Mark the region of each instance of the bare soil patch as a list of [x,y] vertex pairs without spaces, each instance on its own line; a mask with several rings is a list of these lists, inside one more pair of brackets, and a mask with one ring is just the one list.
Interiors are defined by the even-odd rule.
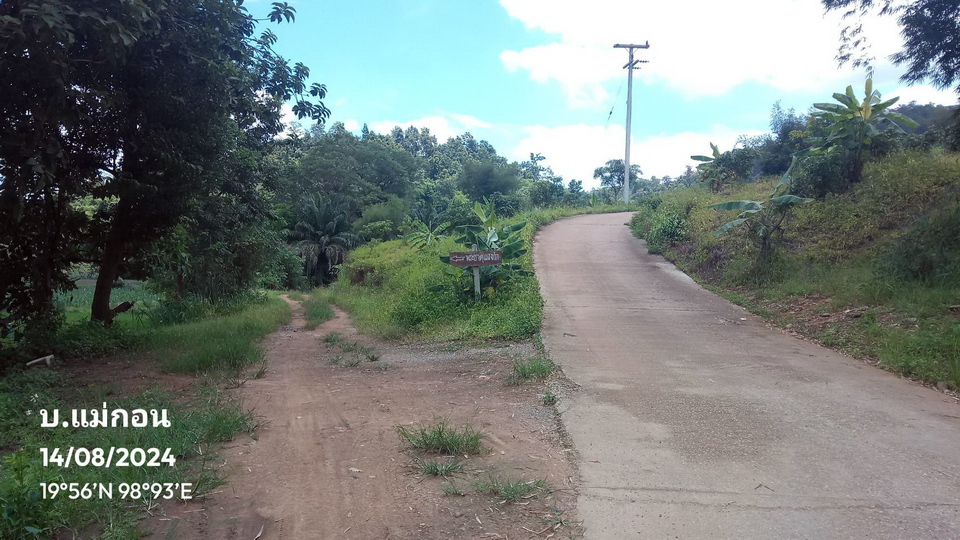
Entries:
[[[267,374],[231,391],[263,422],[253,437],[242,435],[220,451],[227,483],[201,499],[162,506],[144,525],[153,538],[212,539],[329,539],[565,538],[577,533],[574,513],[576,472],[570,450],[562,444],[556,410],[541,404],[542,382],[509,387],[506,383],[515,359],[535,354],[533,343],[511,343],[466,347],[451,343],[401,344],[380,342],[358,334],[344,312],[312,331],[304,330],[299,303],[288,300],[295,309],[293,322],[266,339]],[[486,453],[459,457],[465,468],[446,479],[420,475],[414,464],[416,455],[400,438],[397,427],[422,425],[443,418],[454,427],[469,425],[485,434]],[[545,489],[531,497],[510,503],[476,491],[474,481],[494,476],[506,480],[545,481]],[[340,345],[327,343],[321,338],[335,332],[341,335]],[[343,349],[343,343],[368,347],[359,353]]]

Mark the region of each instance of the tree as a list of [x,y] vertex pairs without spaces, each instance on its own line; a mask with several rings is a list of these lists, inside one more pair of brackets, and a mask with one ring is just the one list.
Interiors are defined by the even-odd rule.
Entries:
[[518,170],[516,166],[503,163],[493,160],[486,160],[482,161],[466,161],[458,177],[458,183],[465,194],[475,201],[490,197],[497,193],[508,194],[516,190],[519,186]]
[[[905,41],[903,49],[892,55],[891,59],[897,66],[907,64],[907,70],[901,78],[903,82],[916,83],[928,80],[935,86],[942,89],[955,86],[960,90],[960,4],[955,0],[915,0],[909,1],[879,0],[821,0],[827,11],[843,10],[845,17],[862,16],[876,10],[883,16],[896,16]],[[856,67],[870,67],[873,59],[868,55],[867,40],[863,34],[862,24],[857,22],[844,28],[841,34],[841,44],[837,58],[841,64],[850,62]]]
[[810,137],[806,140],[813,148],[813,152],[831,152],[839,149],[843,154],[843,160],[846,166],[846,179],[852,183],[859,182],[862,174],[864,150],[877,138],[884,136],[890,132],[904,133],[898,122],[915,129],[919,125],[904,115],[887,109],[898,101],[897,97],[881,102],[881,94],[873,88],[872,79],[868,78],[865,84],[865,96],[862,101],[858,100],[851,86],[847,87],[845,93],[834,93],[833,98],[840,103],[815,103],[813,116],[824,121],[829,129],[825,137]]
[[304,258],[306,275],[313,285],[324,285],[332,282],[336,274],[335,266],[343,263],[347,252],[361,243],[360,239],[350,231],[350,224],[345,210],[334,203],[318,196],[314,201],[310,201],[303,210],[302,216],[291,233],[290,238],[295,241],[300,254]]
[[[325,106],[307,101],[307,94],[323,99],[326,89],[321,85],[306,86],[310,71],[302,64],[291,65],[271,49],[277,38],[270,30],[255,38],[256,21],[239,3],[221,0],[147,0],[140,2],[115,2],[104,0],[13,0],[0,3],[0,73],[5,95],[19,96],[0,105],[11,123],[0,131],[1,199],[12,220],[3,241],[17,247],[29,241],[66,254],[44,256],[46,276],[21,273],[21,278],[2,281],[3,309],[24,317],[45,317],[54,289],[66,287],[65,268],[76,256],[69,247],[91,239],[89,256],[99,260],[99,272],[91,317],[108,323],[116,313],[110,307],[111,287],[124,260],[142,253],[177,224],[195,199],[207,196],[215,184],[237,193],[258,190],[258,178],[210,181],[232,168],[231,163],[267,149],[281,130],[280,103],[293,100],[296,115],[323,120],[329,113]],[[70,201],[89,193],[116,202],[92,220],[72,220]],[[277,1],[267,19],[274,22],[293,21],[294,9]],[[25,306],[8,287],[19,284],[36,291],[39,299]],[[18,232],[27,229],[40,231],[39,238],[29,239]]]
[[[601,180],[601,186],[613,190],[613,200],[617,201],[624,185],[625,173],[624,161],[620,159],[608,160],[604,166],[595,169],[593,177]],[[630,179],[632,183],[643,173],[638,165],[632,164],[630,168]]]

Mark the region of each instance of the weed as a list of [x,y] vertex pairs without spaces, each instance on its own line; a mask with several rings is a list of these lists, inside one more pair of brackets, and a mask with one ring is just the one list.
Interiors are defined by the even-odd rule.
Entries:
[[417,457],[416,462],[419,473],[424,475],[439,476],[446,477],[456,472],[460,472],[464,469],[462,463],[458,461],[426,461]]
[[497,476],[488,476],[487,479],[478,479],[474,485],[475,489],[480,493],[494,495],[498,498],[507,501],[515,501],[532,496],[543,489],[545,484],[544,480],[527,481],[519,480],[510,481],[502,479]]
[[335,345],[340,343],[343,339],[342,333],[334,332],[330,332],[320,339],[324,343],[330,345]]
[[543,405],[548,406],[552,406],[556,404],[559,398],[549,389],[548,388],[541,398]]
[[511,384],[519,384],[530,381],[546,379],[553,372],[554,366],[548,359],[543,356],[535,356],[523,361],[517,361],[513,364],[512,373],[508,381]]
[[443,493],[447,495],[451,495],[462,496],[464,495],[463,491],[452,481],[448,481],[443,487]]
[[412,448],[428,453],[451,455],[479,454],[485,450],[482,444],[485,435],[468,425],[458,429],[451,427],[447,420],[439,420],[429,425],[410,428],[398,426],[399,435],[410,444]]
[[392,368],[391,364],[387,363],[378,363],[377,365],[377,369],[382,372],[385,372],[391,369],[393,369]]

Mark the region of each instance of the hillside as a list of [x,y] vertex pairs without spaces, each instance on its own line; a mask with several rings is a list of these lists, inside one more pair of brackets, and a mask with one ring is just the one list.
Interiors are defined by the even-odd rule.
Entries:
[[745,225],[717,237],[713,231],[736,216],[736,212],[717,212],[707,206],[729,200],[766,200],[779,178],[769,177],[755,183],[732,184],[723,193],[712,193],[703,186],[675,189],[646,199],[630,225],[636,235],[647,240],[650,250],[662,254],[699,281],[790,331],[914,378],[955,389],[960,387],[960,156],[939,150],[899,152],[865,166],[863,180],[844,191],[796,207],[774,235],[777,248],[768,265],[758,265],[758,249]]

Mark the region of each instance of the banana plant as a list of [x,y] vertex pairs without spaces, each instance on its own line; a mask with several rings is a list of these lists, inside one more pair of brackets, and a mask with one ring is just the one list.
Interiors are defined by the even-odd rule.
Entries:
[[851,86],[847,86],[845,93],[834,93],[833,97],[838,103],[815,103],[813,116],[822,119],[827,125],[827,135],[820,137],[811,137],[805,140],[812,148],[814,153],[842,151],[847,165],[847,180],[852,183],[859,182],[862,175],[864,150],[878,137],[891,133],[904,133],[900,124],[909,128],[917,128],[919,124],[907,116],[888,109],[899,101],[898,96],[882,102],[880,92],[874,89],[872,78],[868,78],[865,83],[863,101],[859,100]]
[[732,176],[730,172],[721,162],[722,155],[717,145],[710,142],[712,156],[700,155],[692,155],[690,158],[701,163],[697,165],[697,169],[702,173],[701,177],[708,185],[713,192],[719,192]]
[[408,243],[418,249],[422,250],[423,248],[432,246],[433,244],[446,237],[445,233],[452,223],[447,221],[440,224],[433,228],[419,220],[415,220],[412,225],[415,230],[403,237]]
[[[527,253],[526,244],[520,233],[526,225],[525,221],[501,227],[492,201],[486,201],[485,205],[476,202],[473,212],[481,220],[481,225],[466,225],[455,228],[460,235],[455,241],[469,251],[474,244],[481,250],[500,250],[502,254],[502,265],[479,267],[481,290],[488,296],[495,294],[497,288],[518,276],[527,276],[533,273],[523,269],[518,260]],[[465,292],[473,291],[472,271],[461,267],[448,266],[446,270],[449,275],[453,276],[463,283]],[[439,256],[442,261],[449,264],[449,256]]]
[[782,235],[784,222],[793,207],[814,201],[813,199],[799,197],[789,193],[792,182],[791,173],[802,156],[794,155],[791,164],[771,193],[766,201],[740,200],[728,201],[707,206],[719,212],[726,211],[740,211],[738,217],[724,224],[714,232],[714,236],[719,236],[741,225],[746,225],[751,234],[752,239],[759,249],[759,267],[764,268],[774,253],[776,239]]

